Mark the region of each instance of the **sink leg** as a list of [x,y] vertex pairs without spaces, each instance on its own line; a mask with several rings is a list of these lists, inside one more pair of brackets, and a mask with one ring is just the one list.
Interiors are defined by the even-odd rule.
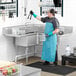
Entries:
[[36,50],[34,45],[34,57],[35,55],[35,50]]
[[17,63],[17,59],[18,57],[16,55],[15,60],[16,64]]
[[25,51],[26,59],[26,65],[28,62],[28,48],[27,46]]
[[[15,61],[17,64],[18,59],[18,55],[16,55],[15,57]],[[16,45],[16,49],[17,51],[17,47]]]

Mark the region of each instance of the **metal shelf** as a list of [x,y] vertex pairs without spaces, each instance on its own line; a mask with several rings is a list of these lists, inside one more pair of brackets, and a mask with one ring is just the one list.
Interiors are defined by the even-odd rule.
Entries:
[[40,7],[56,7],[53,5],[40,5]]
[[1,4],[13,4],[17,2],[6,2],[4,3],[0,3]]

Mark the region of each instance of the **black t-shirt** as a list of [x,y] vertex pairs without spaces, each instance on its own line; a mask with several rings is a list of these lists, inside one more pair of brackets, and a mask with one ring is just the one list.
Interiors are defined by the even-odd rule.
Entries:
[[59,27],[60,25],[58,19],[54,17],[51,18],[47,17],[43,17],[45,18],[41,18],[41,21],[44,23],[49,22],[53,24],[54,29],[60,28]]

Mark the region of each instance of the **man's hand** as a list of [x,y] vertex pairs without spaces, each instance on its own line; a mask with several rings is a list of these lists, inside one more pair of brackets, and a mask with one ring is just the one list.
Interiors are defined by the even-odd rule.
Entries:
[[34,18],[35,18],[41,21],[41,17],[37,16],[31,9],[30,14],[34,16]]
[[31,10],[30,13],[32,16],[34,12]]
[[49,37],[49,35],[47,34],[44,36]]

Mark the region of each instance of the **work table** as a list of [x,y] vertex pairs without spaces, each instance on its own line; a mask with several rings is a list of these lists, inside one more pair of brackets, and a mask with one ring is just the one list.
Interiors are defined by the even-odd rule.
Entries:
[[26,66],[22,66],[22,70],[21,73],[22,71],[22,76],[41,76],[41,69],[30,67]]

